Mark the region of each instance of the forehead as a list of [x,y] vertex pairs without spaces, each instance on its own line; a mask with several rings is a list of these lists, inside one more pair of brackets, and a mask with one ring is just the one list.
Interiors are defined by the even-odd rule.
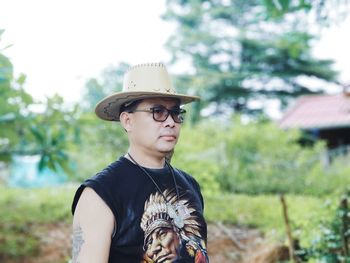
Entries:
[[164,98],[160,97],[158,98],[149,98],[143,99],[140,105],[162,105],[168,107],[179,106],[180,104],[180,100],[175,98],[170,98],[166,97]]
[[169,234],[175,233],[173,229],[170,227],[163,226],[165,227],[160,227],[155,229],[151,234],[152,235],[156,235],[156,236],[161,234],[164,233],[168,233],[166,234],[171,233]]

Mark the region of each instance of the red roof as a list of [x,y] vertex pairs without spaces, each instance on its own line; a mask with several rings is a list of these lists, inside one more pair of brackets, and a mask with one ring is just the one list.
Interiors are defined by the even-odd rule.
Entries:
[[292,107],[287,111],[279,122],[280,127],[285,128],[296,128],[307,129],[320,128],[318,129],[327,128],[350,127],[350,98],[349,94],[338,94],[336,95],[318,95],[304,96],[298,99]]

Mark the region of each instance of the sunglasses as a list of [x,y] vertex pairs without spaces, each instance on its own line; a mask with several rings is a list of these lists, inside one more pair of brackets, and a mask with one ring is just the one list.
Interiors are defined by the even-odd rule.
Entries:
[[170,114],[173,119],[175,123],[183,123],[186,111],[186,110],[179,108],[167,109],[166,107],[162,106],[157,106],[153,107],[148,110],[137,110],[129,111],[129,113],[140,112],[147,112],[152,113],[153,117],[154,120],[158,122],[164,122],[168,117]]

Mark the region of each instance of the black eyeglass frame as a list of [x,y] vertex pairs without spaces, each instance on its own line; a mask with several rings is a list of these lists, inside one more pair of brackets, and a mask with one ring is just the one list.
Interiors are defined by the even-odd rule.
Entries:
[[[147,112],[152,113],[152,116],[154,120],[158,122],[162,122],[166,121],[170,114],[173,119],[175,123],[183,123],[184,121],[184,115],[186,112],[186,110],[181,108],[171,109],[167,109],[166,107],[162,106],[155,106],[148,109],[137,109],[130,111],[128,111],[128,113],[141,112]],[[164,111],[164,110],[168,113],[165,115],[161,114],[163,118],[156,118],[155,113],[156,115],[156,110],[160,110]]]

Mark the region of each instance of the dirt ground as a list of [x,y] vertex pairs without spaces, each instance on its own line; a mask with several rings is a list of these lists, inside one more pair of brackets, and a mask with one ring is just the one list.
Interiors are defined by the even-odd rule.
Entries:
[[282,245],[270,243],[264,237],[258,230],[245,228],[232,225],[224,225],[220,223],[215,224],[210,224],[208,227],[208,253],[210,258],[210,262],[215,263],[231,262],[234,263],[273,263],[288,260],[289,256],[288,248]]
[[[270,263],[279,262],[288,258],[288,249],[285,247],[271,244],[267,244],[262,234],[258,231],[254,229],[249,229],[236,226],[218,223],[208,225],[208,252],[211,263],[224,263],[228,262],[237,263]],[[16,261],[10,260],[0,260],[4,263],[49,263],[53,262],[58,263],[68,262],[71,251],[71,225],[63,224],[45,225],[32,228],[40,240],[41,245],[37,256],[30,258],[21,259]]]

